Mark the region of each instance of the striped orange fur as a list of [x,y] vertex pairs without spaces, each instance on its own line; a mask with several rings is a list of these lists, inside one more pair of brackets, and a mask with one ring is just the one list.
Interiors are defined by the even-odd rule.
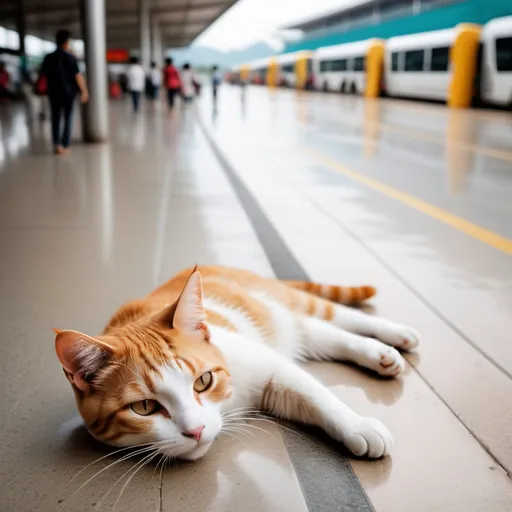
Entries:
[[325,285],[304,281],[284,281],[284,283],[293,288],[307,292],[311,294],[334,302],[339,304],[352,305],[357,305],[372,297],[376,294],[376,288],[369,286],[351,287],[347,287],[335,285]]

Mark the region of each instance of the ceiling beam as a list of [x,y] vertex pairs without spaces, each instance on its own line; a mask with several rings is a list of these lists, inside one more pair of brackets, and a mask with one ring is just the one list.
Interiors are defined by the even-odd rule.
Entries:
[[[50,13],[54,15],[61,13],[65,14],[71,12],[79,13],[79,9],[75,2],[73,5],[68,2],[59,2],[61,3],[46,5],[26,6],[24,10],[26,16],[36,15]],[[200,10],[226,7],[226,0],[218,0],[205,4],[181,6],[170,5],[166,7],[162,7],[151,9],[151,13],[155,15],[170,13],[176,13],[196,11]],[[10,6],[0,8],[0,16],[5,17],[16,15],[16,5],[8,5]],[[136,13],[138,10],[117,9],[106,9],[107,16],[125,15],[130,12]]]

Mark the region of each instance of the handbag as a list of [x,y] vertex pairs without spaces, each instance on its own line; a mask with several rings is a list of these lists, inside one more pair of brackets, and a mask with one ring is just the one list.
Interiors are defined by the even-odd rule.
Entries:
[[34,94],[38,96],[46,96],[48,93],[48,85],[46,77],[44,74],[40,74],[37,79],[34,85],[33,90]]

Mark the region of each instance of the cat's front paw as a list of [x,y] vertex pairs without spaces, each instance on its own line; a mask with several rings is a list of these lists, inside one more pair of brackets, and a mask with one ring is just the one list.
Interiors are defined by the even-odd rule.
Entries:
[[355,455],[360,457],[379,458],[389,454],[392,444],[392,436],[388,429],[379,420],[369,417],[358,417],[354,422],[343,434],[343,442],[348,449]]

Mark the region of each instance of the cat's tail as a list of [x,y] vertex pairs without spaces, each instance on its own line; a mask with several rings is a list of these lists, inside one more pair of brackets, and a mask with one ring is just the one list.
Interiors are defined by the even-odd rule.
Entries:
[[325,285],[304,281],[291,281],[285,280],[284,283],[289,286],[296,289],[307,292],[318,297],[329,300],[336,303],[348,305],[358,304],[370,298],[376,294],[376,289],[370,286],[348,287],[333,285]]

